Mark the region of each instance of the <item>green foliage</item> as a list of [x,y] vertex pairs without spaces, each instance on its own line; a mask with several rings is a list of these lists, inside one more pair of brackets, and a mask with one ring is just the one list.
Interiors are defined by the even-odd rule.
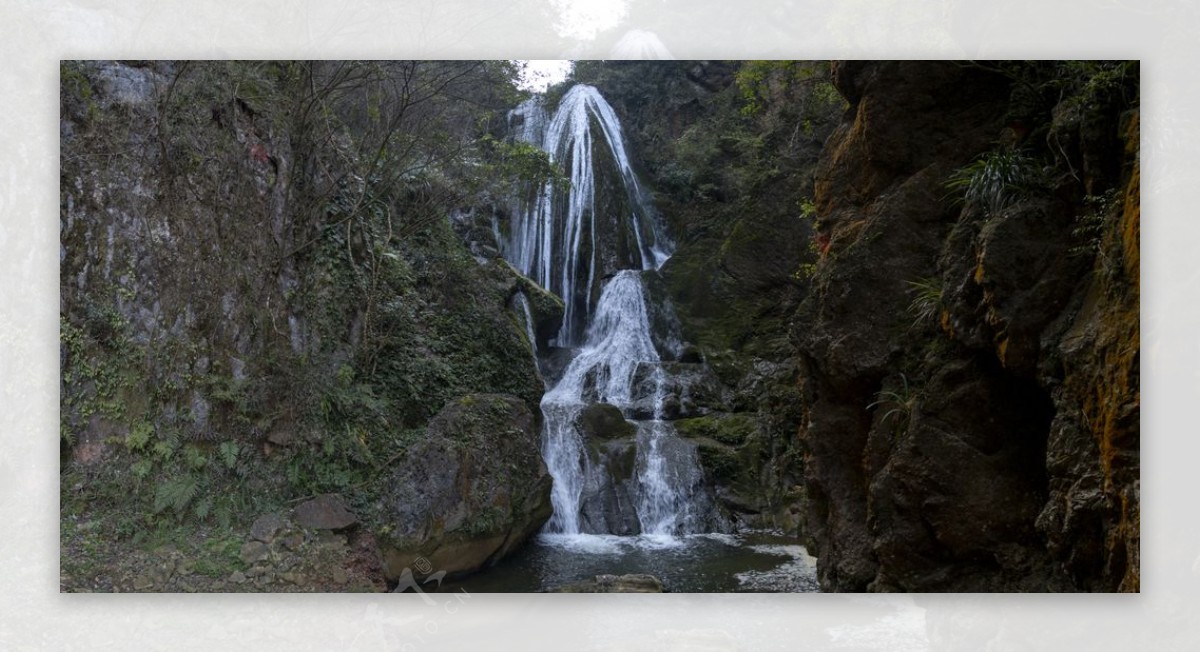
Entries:
[[237,442],[229,441],[220,443],[218,447],[218,452],[222,463],[228,470],[235,471],[237,468],[237,464],[241,448]]
[[562,187],[570,186],[569,178],[564,175],[561,166],[555,165],[550,159],[549,154],[534,145],[520,141],[493,138],[490,134],[485,134],[479,141],[485,162],[478,171],[478,178],[496,183],[497,188],[488,189],[498,197],[508,197],[517,196],[522,187],[532,187],[539,188],[548,182]]
[[800,61],[757,60],[744,62],[736,73],[735,79],[743,101],[742,113],[751,116],[765,112],[796,86],[809,86],[808,91],[800,96],[801,104],[797,113],[801,118],[811,121],[834,111],[842,111],[847,105],[831,82],[829,64],[825,61]]
[[886,409],[878,421],[882,424],[891,423],[893,441],[897,440],[908,427],[913,413],[921,399],[919,392],[911,388],[906,375],[899,374],[900,386],[893,390],[881,390],[876,393],[876,400],[866,407],[869,412],[878,409]]
[[153,427],[148,423],[142,423],[138,424],[131,428],[125,439],[126,446],[132,451],[142,451],[149,442],[153,432]]
[[1001,148],[986,153],[953,173],[945,184],[953,199],[978,207],[988,215],[995,215],[1036,188],[1044,187],[1044,180],[1040,168],[1034,159],[1015,149]]
[[169,508],[178,516],[183,514],[187,507],[196,496],[200,488],[199,477],[189,474],[185,474],[177,477],[163,480],[158,486],[155,492],[153,507],[154,513],[160,513]]
[[1091,255],[1100,252],[1102,238],[1105,226],[1110,217],[1114,214],[1119,201],[1117,188],[1113,188],[1100,195],[1089,195],[1084,197],[1084,211],[1077,215],[1075,219],[1075,225],[1072,230],[1072,235],[1078,244],[1069,249],[1071,255],[1080,256]]
[[912,325],[915,328],[936,319],[941,314],[943,291],[940,278],[932,277],[913,281],[907,282],[912,298],[908,306],[908,311],[914,317]]

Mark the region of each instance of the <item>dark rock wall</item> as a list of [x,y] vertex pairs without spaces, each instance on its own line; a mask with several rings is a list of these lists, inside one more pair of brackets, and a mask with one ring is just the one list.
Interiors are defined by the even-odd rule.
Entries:
[[[834,80],[852,106],[825,148],[816,177],[817,237],[825,246],[792,329],[800,356],[803,417],[799,432],[805,460],[808,536],[824,590],[976,591],[1137,590],[1138,534],[1137,114],[1112,96],[1062,100],[1040,122],[1014,120],[1023,79],[981,66],[923,62],[851,62],[835,65]],[[1039,161],[1005,202],[948,201],[947,181],[982,153],[1014,144]],[[930,289],[922,312],[920,286]],[[1099,202],[1102,192],[1120,201]]]

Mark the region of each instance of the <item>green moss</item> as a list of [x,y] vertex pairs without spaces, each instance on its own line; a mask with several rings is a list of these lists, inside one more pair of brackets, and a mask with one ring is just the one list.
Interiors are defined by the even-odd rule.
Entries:
[[731,445],[741,445],[748,441],[759,429],[757,415],[749,413],[735,413],[731,414],[713,414],[700,417],[677,420],[675,426],[679,434],[684,437],[695,438],[710,438],[724,444]]
[[612,439],[633,437],[636,433],[636,427],[625,419],[620,410],[614,405],[602,403],[588,405],[577,417],[577,425],[586,439]]

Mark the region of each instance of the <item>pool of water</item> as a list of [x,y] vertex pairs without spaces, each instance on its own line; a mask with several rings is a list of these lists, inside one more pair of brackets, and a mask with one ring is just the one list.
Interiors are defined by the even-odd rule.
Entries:
[[815,561],[796,539],[769,532],[750,532],[738,534],[703,534],[683,536],[539,535],[519,552],[495,566],[468,576],[443,583],[440,591],[466,590],[471,593],[506,592],[534,592],[592,578],[600,574],[649,574],[659,578],[667,592],[817,592]]

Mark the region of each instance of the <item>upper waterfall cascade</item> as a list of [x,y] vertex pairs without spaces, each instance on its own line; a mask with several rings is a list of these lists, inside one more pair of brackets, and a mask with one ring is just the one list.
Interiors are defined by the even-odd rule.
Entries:
[[[508,238],[500,240],[506,256],[520,271],[565,300],[566,311],[555,345],[574,346],[580,345],[595,302],[595,292],[600,278],[620,268],[657,269],[669,258],[673,246],[633,171],[621,127],[614,110],[593,86],[575,85],[563,96],[553,116],[548,118],[541,96],[535,96],[512,111],[509,118],[515,138],[542,148],[553,162],[562,166],[571,181],[568,189],[546,182],[533,199],[515,210]],[[597,170],[613,170],[625,197],[600,197],[611,182]],[[604,141],[598,148],[594,143],[597,139]]]

